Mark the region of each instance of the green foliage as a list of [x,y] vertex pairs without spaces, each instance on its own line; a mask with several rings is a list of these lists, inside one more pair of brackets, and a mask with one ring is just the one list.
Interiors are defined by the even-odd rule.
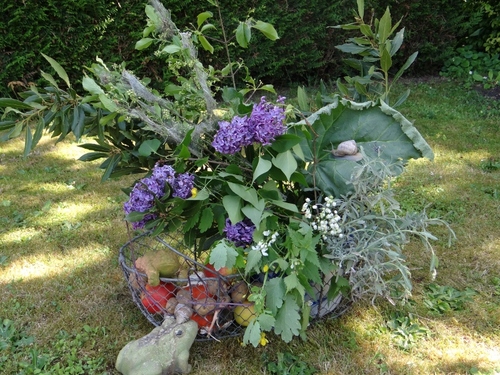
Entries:
[[262,359],[265,364],[266,370],[272,375],[310,375],[317,374],[318,370],[304,361],[301,357],[294,354],[290,352],[278,352],[276,361],[271,361],[267,354],[263,354]]
[[350,227],[344,236],[328,238],[326,247],[328,251],[325,257],[332,260],[339,268],[338,273],[349,279],[352,295],[356,298],[375,298],[379,296],[392,300],[392,298],[405,299],[411,295],[412,287],[409,268],[406,264],[403,249],[412,237],[420,239],[425,249],[429,251],[431,259],[430,272],[434,275],[439,264],[430,241],[436,239],[429,231],[428,227],[432,225],[444,225],[448,227],[450,241],[456,236],[444,221],[427,217],[426,211],[402,213],[398,202],[390,185],[392,177],[400,165],[388,165],[376,159],[372,159],[368,162],[363,162],[355,170],[351,181],[354,191],[343,197],[337,209],[342,215],[344,224]]
[[[356,30],[360,32],[360,36],[349,38],[346,43],[335,47],[343,52],[359,56],[360,58],[348,58],[344,62],[359,73],[355,76],[344,76],[347,85],[342,83],[340,79],[337,80],[337,87],[343,96],[359,102],[382,100],[390,105],[390,95],[391,88],[416,59],[418,52],[413,53],[390,80],[389,73],[393,64],[393,58],[402,46],[404,38],[404,28],[397,32],[391,40],[390,38],[397,29],[401,21],[397,22],[393,25],[390,11],[388,7],[380,19],[375,19],[374,23],[366,24],[364,20],[364,0],[358,0],[358,11],[355,15],[355,23],[336,26],[345,30]],[[393,107],[400,105],[408,96],[410,92],[406,92],[394,103]]]
[[143,69],[143,57],[138,54],[132,57],[133,47],[132,42],[136,37],[144,7],[145,0],[133,0],[125,2],[113,2],[102,0],[72,0],[68,1],[48,0],[37,1],[10,2],[3,7],[0,19],[0,96],[13,95],[12,88],[18,91],[32,82],[38,83],[40,78],[39,69],[47,66],[40,53],[44,53],[52,57],[65,67],[73,83],[77,83],[82,73],[82,66],[89,65],[98,55],[111,63],[119,63],[123,60],[129,61],[130,68]]
[[421,325],[418,319],[411,314],[405,314],[397,312],[394,312],[386,322],[386,327],[384,327],[392,336],[394,343],[399,349],[407,351],[411,349],[422,339],[430,336],[430,330],[426,327]]
[[33,336],[27,336],[25,332],[18,330],[12,321],[5,319],[0,324],[0,365],[4,368],[21,375],[30,375],[34,374],[47,375],[81,375],[102,373],[106,370],[105,361],[102,356],[93,357],[87,354],[94,350],[97,341],[106,336],[106,329],[92,328],[85,325],[81,331],[74,336],[64,331],[60,331],[48,351],[40,352]]
[[483,160],[480,165],[481,169],[482,169],[487,172],[492,172],[500,170],[500,161],[494,158],[490,158],[486,160]]
[[456,289],[450,286],[443,286],[433,283],[426,287],[426,296],[424,300],[424,305],[432,312],[440,314],[448,313],[452,311],[464,310],[466,303],[472,302],[472,297],[477,294],[473,289],[467,288],[462,291]]
[[384,2],[369,0],[365,0],[367,10],[372,10],[369,15],[365,13],[365,17],[384,14],[386,7],[390,8],[393,20],[402,20],[405,27],[405,42],[401,49],[401,53],[393,58],[393,65],[401,68],[414,51],[419,51],[418,61],[409,68],[409,73],[413,76],[434,75],[440,70],[444,63],[451,55],[456,47],[460,45],[464,38],[473,32],[473,26],[468,22],[469,12],[464,9],[468,2],[456,2],[447,0],[425,1],[403,0],[389,0]]
[[456,55],[446,61],[441,73],[442,76],[458,79],[465,82],[466,86],[470,87],[476,84],[481,84],[486,90],[496,86],[500,83],[500,65],[499,54],[492,55],[488,53],[475,51],[472,46],[466,46],[456,49]]
[[[433,157],[432,150],[412,124],[396,111],[383,103],[376,105],[372,103],[359,104],[342,100],[336,96],[331,104],[324,107],[305,120],[298,123],[294,130],[302,139],[300,144],[306,162],[310,163],[306,171],[306,179],[310,182],[314,178],[318,187],[328,194],[339,196],[353,190],[350,180],[353,170],[358,164],[355,160],[344,157],[333,157],[331,151],[344,140],[355,140],[369,158],[380,158],[391,164],[400,158],[406,161],[412,158],[426,157],[432,161]],[[317,137],[310,138],[303,134],[312,131]]]
[[474,28],[471,31],[469,40],[467,42],[468,45],[472,45],[476,50],[483,50],[492,55],[500,53],[500,22],[499,18],[500,12],[500,3],[493,0],[474,0],[466,2],[466,9],[468,13],[472,15],[471,20]]

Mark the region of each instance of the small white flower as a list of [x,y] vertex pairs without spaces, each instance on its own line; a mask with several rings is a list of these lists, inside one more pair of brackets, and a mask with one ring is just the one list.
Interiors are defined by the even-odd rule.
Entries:
[[268,237],[270,234],[271,233],[270,230],[267,230],[263,232],[263,235],[266,237]]

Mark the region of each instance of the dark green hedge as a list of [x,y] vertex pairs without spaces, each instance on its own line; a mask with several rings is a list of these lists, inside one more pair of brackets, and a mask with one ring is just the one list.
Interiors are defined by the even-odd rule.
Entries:
[[[39,78],[39,70],[49,70],[48,63],[40,56],[42,52],[56,59],[68,72],[72,81],[77,82],[83,75],[83,66],[91,64],[97,55],[110,64],[128,61],[128,67],[139,73],[161,80],[164,75],[161,62],[150,56],[150,51],[137,52],[133,48],[145,25],[144,7],[148,0],[26,0],[6,2],[0,14],[0,96],[12,95],[12,91],[6,87],[11,82],[36,82]],[[283,85],[321,78],[335,78],[342,73],[342,56],[334,47],[348,37],[344,31],[327,27],[352,21],[352,11],[356,6],[356,0],[220,0],[227,30],[231,31],[249,14],[256,19],[272,23],[282,38],[273,43],[256,34],[248,50],[232,47],[236,58],[243,57],[255,77]],[[407,30],[400,63],[415,50],[420,52],[418,60],[413,67],[412,74],[436,74],[456,46],[465,32],[466,18],[460,3],[453,0],[390,0],[384,1],[366,0],[366,8],[374,7],[378,18],[382,15],[386,7],[390,5],[394,20],[403,17],[402,25]],[[195,23],[197,13],[206,10],[217,11],[208,3],[191,0],[173,1],[164,4],[173,12],[173,19],[181,29],[189,23]],[[226,60],[220,47],[214,55],[203,54],[202,60],[215,66],[225,66]]]

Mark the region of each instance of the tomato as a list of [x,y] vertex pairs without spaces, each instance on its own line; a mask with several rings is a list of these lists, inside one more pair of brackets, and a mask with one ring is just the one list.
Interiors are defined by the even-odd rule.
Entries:
[[223,267],[217,270],[215,268],[212,264],[207,264],[204,266],[208,269],[204,269],[204,274],[205,272],[206,277],[214,278],[220,276],[218,275],[225,276],[232,275],[236,273],[236,269],[235,268],[231,268]]
[[160,282],[159,285],[154,287],[146,283],[146,292],[141,295],[141,301],[144,306],[148,312],[153,313],[158,313],[162,312],[162,308],[166,306],[167,302],[170,298],[174,297],[177,288],[173,283]]
[[209,327],[211,325],[214,315],[213,313],[209,314],[205,316],[202,316],[196,313],[194,313],[191,317],[191,319],[197,323],[199,328]]
[[186,287],[184,288],[189,291],[193,299],[202,300],[212,297],[214,296],[208,292],[205,284],[197,284]]

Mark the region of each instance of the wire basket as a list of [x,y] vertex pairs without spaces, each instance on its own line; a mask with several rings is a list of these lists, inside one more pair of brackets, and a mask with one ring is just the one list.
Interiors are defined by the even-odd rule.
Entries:
[[[239,274],[224,276],[204,264],[204,260],[198,258],[193,250],[186,247],[182,241],[170,235],[152,237],[146,232],[130,240],[120,248],[119,262],[131,293],[133,300],[145,317],[155,326],[161,326],[166,315],[174,315],[178,321],[195,320],[199,327],[197,341],[214,340],[241,335],[255,315],[253,305],[245,299],[248,294],[248,286]],[[179,270],[174,277],[166,278],[160,277],[159,285],[151,286],[148,282],[148,275],[136,267],[136,262],[147,253],[165,251],[175,254],[180,261]],[[328,316],[338,317],[348,309],[347,300],[340,295],[329,301],[326,294],[330,280],[325,278],[325,285],[312,285],[316,292],[314,296],[307,296],[311,310],[311,319],[316,320]]]

